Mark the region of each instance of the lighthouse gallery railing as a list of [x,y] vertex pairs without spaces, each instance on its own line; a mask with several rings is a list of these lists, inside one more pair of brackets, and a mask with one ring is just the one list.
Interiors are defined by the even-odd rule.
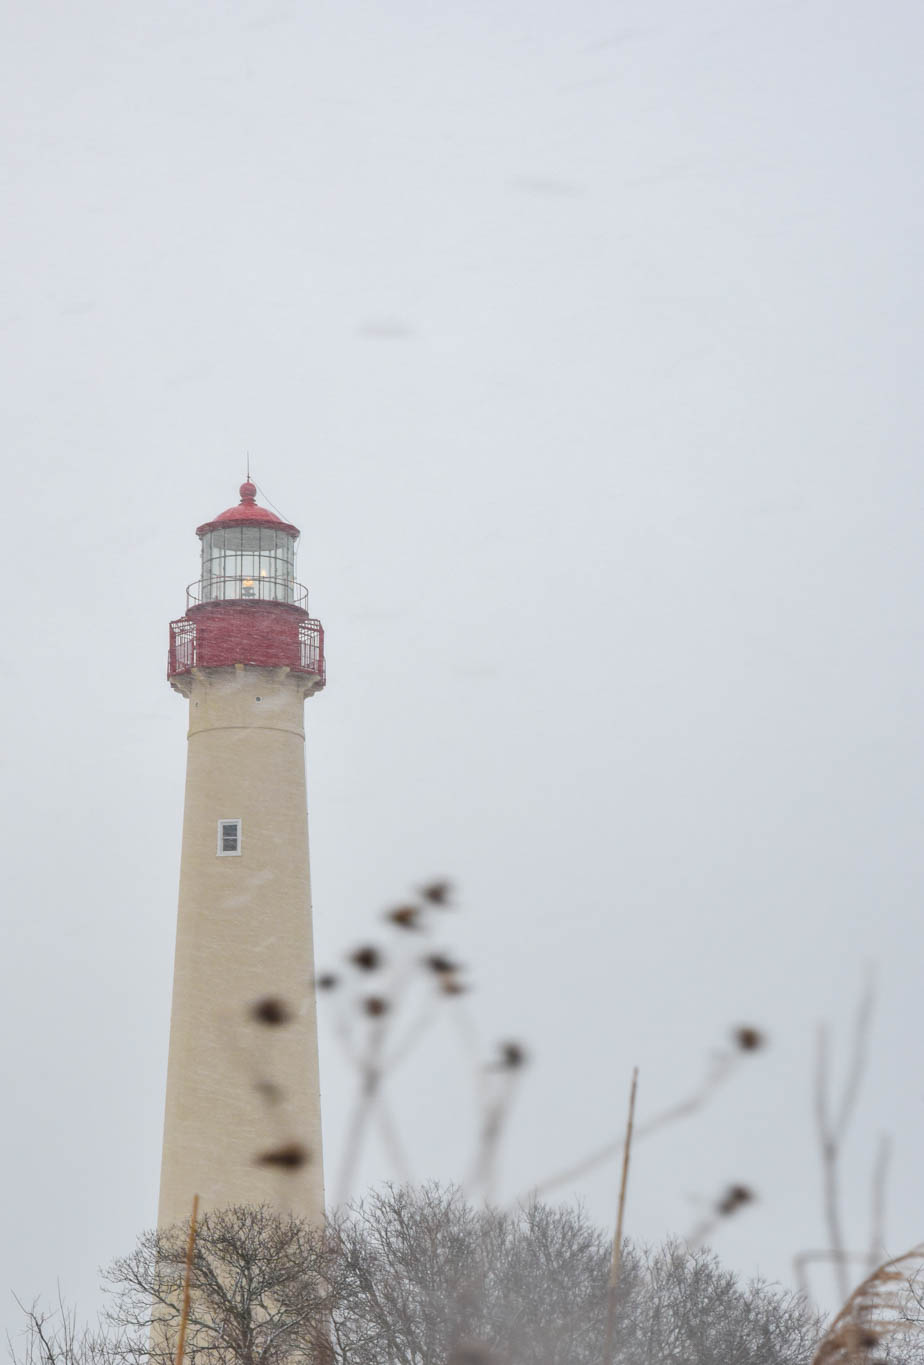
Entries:
[[[274,647],[272,660],[264,657],[252,660],[264,666],[283,667],[317,676],[323,684],[325,680],[324,634],[321,622],[311,617],[298,622],[297,637],[293,635],[280,638]],[[229,660],[212,658],[213,650],[206,646],[202,657],[199,647],[197,621],[184,617],[170,623],[170,644],[168,662],[168,677],[188,673],[197,667],[228,666]],[[241,658],[238,662],[251,662],[246,658]]]
[[256,574],[240,574],[232,576],[214,576],[196,581],[187,587],[187,608],[206,603],[237,600],[278,602],[296,606],[307,611],[308,607],[308,589],[293,579],[269,577],[262,573]]

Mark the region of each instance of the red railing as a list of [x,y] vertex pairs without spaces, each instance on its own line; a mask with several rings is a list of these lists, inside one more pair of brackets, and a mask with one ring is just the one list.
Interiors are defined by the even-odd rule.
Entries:
[[170,623],[171,634],[168,667],[168,676],[191,671],[196,665],[196,624],[185,617]]
[[301,622],[299,629],[299,671],[318,675],[323,685],[326,679],[326,673],[324,653],[324,635],[323,628],[319,620],[310,618]]
[[326,678],[323,628],[318,620],[305,617],[295,619],[283,604],[265,605],[252,612],[236,602],[203,604],[195,609],[194,617],[184,617],[170,623],[170,643],[168,661],[168,677],[190,673],[194,668],[233,667],[237,664],[271,668],[285,668],[316,676],[323,687]]

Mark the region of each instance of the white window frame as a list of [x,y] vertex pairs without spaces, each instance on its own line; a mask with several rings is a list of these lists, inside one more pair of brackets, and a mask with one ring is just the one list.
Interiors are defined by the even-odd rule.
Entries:
[[[239,817],[232,818],[220,818],[217,823],[217,855],[222,857],[233,856],[240,856],[242,851],[242,821]],[[223,836],[225,827],[230,825],[236,826],[237,840],[237,847],[233,850],[223,849]]]

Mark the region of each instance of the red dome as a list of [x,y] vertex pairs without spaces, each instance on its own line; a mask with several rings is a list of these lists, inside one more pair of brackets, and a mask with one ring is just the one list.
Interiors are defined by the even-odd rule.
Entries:
[[239,504],[226,510],[214,519],[199,526],[196,533],[200,536],[224,526],[270,526],[293,536],[300,535],[298,528],[291,524],[286,523],[269,510],[256,504],[255,498],[257,489],[254,484],[247,479],[240,487],[241,500]]

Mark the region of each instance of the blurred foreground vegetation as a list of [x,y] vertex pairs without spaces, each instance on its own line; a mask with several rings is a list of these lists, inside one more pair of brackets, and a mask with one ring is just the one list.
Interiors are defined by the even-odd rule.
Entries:
[[[470,1203],[457,1188],[388,1187],[355,1204],[322,1231],[264,1207],[238,1207],[203,1216],[198,1227],[190,1275],[191,1293],[185,1356],[190,1365],[556,1365],[602,1365],[611,1253],[609,1240],[578,1207],[537,1204],[509,1212]],[[818,1317],[794,1293],[757,1281],[743,1283],[707,1250],[671,1242],[652,1250],[625,1244],[616,1301],[613,1365],[808,1365],[821,1333]],[[96,1326],[83,1326],[64,1304],[47,1311],[37,1303],[27,1309],[24,1330],[10,1345],[16,1365],[166,1365],[174,1360],[187,1249],[187,1228],[143,1234],[132,1254],[115,1261],[103,1277],[110,1304]]]

